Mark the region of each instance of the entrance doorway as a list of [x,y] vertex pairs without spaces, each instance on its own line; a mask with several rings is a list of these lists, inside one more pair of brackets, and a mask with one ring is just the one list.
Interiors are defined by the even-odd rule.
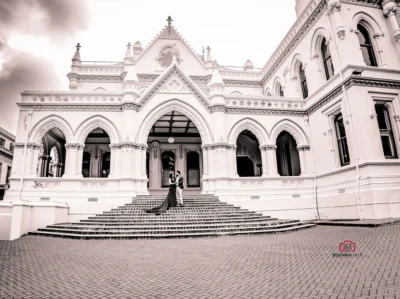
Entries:
[[179,171],[184,178],[184,185],[186,193],[191,190],[195,193],[200,193],[201,189],[201,178],[203,170],[202,165],[202,161],[201,138],[198,130],[192,121],[183,114],[176,111],[173,111],[164,115],[155,122],[149,133],[148,140],[148,160],[146,164],[146,171],[149,181],[148,187],[150,192],[155,193],[163,191],[164,193],[169,186],[168,179],[170,172],[175,172]]

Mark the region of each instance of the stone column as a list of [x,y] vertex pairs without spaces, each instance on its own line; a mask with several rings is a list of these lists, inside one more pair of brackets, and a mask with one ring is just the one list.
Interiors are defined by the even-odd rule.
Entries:
[[299,88],[300,88],[298,83],[298,79],[297,76],[294,76],[292,79],[293,83],[295,87],[295,92],[297,96],[301,98],[303,97],[301,93]]
[[39,164],[39,160],[40,148],[41,148],[40,145],[36,144],[33,147],[33,152],[32,167],[30,176],[33,177],[37,177],[38,175],[37,168],[38,162]]
[[390,24],[391,30],[392,28],[393,36],[394,40],[398,43],[400,43],[400,29],[399,22],[398,22],[396,14],[398,13],[399,8],[396,4],[394,0],[384,0],[386,1],[382,1],[383,11],[384,16],[387,18]]
[[380,60],[381,67],[387,67],[387,66],[385,62],[382,49],[380,48],[379,41],[380,34],[377,33],[373,35],[374,40],[375,38],[375,43],[378,54],[379,62]]
[[335,29],[335,33],[336,33],[339,39],[343,40],[345,37],[345,29],[342,23],[342,21],[340,15],[341,4],[339,0],[328,0],[328,5],[327,14],[332,16],[333,18],[333,25]]
[[66,151],[66,169],[64,174],[63,177],[68,178],[73,178],[77,177],[77,171],[78,150],[82,145],[78,143],[68,143],[65,145]]
[[399,115],[395,115],[394,117],[396,128],[397,126],[397,132],[399,132],[400,134],[400,117]]
[[267,166],[268,168],[267,157],[267,151],[266,146],[260,146],[261,155],[262,163],[262,177],[267,177],[268,175],[268,171]]
[[307,173],[307,167],[306,162],[305,151],[307,151],[309,150],[309,146],[305,145],[301,145],[303,146],[298,146],[297,148],[299,152],[300,164],[301,170],[301,174],[304,175]]
[[[198,153],[199,157],[199,172],[200,186],[201,184],[201,179],[204,171],[203,166],[203,158],[202,151],[200,150],[195,151]],[[185,183],[187,184],[187,180]],[[187,171],[186,172],[187,174]]]
[[108,177],[111,178],[115,177],[115,170],[117,162],[116,159],[117,161],[116,153],[118,149],[118,145],[114,144],[110,144],[110,173]]
[[233,173],[234,177],[239,177],[237,171],[237,154],[236,156],[237,150],[237,146],[236,144],[233,148],[232,162],[233,168]]
[[206,178],[208,177],[208,150],[206,146],[202,146],[203,153],[203,157],[202,161],[203,165],[203,176],[201,177]]
[[33,157],[33,149],[32,144],[28,144],[26,156],[26,170],[24,170],[25,174],[26,177],[30,177],[32,172],[32,167],[33,161],[32,163]]
[[207,152],[208,150],[208,163],[209,177],[214,177],[216,176],[215,169],[215,153],[216,153],[212,146],[208,145]]
[[79,144],[77,150],[77,160],[76,173],[76,177],[83,178],[82,170],[83,158],[83,154],[85,146],[84,144]]
[[141,166],[142,164],[141,170],[142,178],[146,178],[146,154],[147,146],[145,145],[140,145],[141,157]]
[[265,145],[264,147],[266,152],[268,175],[269,176],[278,176],[277,164],[276,157],[276,152],[277,146],[275,145]]
[[331,150],[331,157],[333,165],[333,168],[336,169],[338,164],[336,159],[336,155],[333,136],[333,130],[331,129],[328,130],[328,136]]

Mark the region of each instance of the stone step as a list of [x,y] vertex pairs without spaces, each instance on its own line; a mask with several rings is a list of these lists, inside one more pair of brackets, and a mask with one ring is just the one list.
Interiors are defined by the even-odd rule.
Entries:
[[300,220],[291,220],[283,221],[285,220],[277,222],[276,221],[250,222],[245,222],[231,223],[231,222],[211,224],[190,224],[180,225],[176,224],[162,225],[149,225],[135,224],[115,226],[102,226],[98,225],[94,226],[90,226],[79,224],[60,224],[50,225],[46,227],[49,229],[66,229],[93,230],[111,230],[115,229],[122,230],[133,230],[138,229],[155,230],[182,229],[205,228],[209,229],[213,228],[244,227],[256,227],[269,226],[284,225],[298,223]]
[[201,219],[205,220],[220,219],[227,219],[236,218],[242,216],[244,217],[249,216],[261,216],[256,214],[247,214],[249,215],[237,213],[223,214],[213,214],[215,215],[207,214],[197,215],[193,214],[189,215],[190,214],[163,214],[159,215],[144,213],[142,214],[133,214],[105,215],[93,216],[89,217],[89,220],[97,219],[98,220],[102,220],[129,219],[136,220],[143,219],[141,220],[164,219],[196,219],[194,220]]
[[89,220],[83,220],[79,223],[74,224],[97,225],[125,225],[128,223],[133,223],[131,224],[139,223],[143,225],[150,225],[155,224],[159,225],[168,224],[177,224],[182,225],[194,223],[223,223],[227,221],[232,222],[242,222],[243,220],[256,222],[261,221],[266,221],[279,220],[276,218],[272,218],[265,216],[259,217],[252,217],[254,218],[246,217],[232,217],[228,219],[230,220],[224,219],[181,219],[183,220],[177,219],[167,219],[169,220],[154,218],[156,219],[145,219],[147,220],[141,219],[140,220],[134,219],[122,219],[106,221],[102,220],[95,219]]
[[183,226],[178,226],[174,227],[170,226],[166,227],[162,226],[156,226],[152,228],[148,227],[139,227],[123,229],[105,229],[81,228],[55,227],[48,227],[39,229],[39,231],[64,232],[62,233],[88,234],[86,233],[95,234],[112,234],[124,232],[125,233],[136,233],[145,234],[150,233],[154,234],[161,233],[171,233],[178,232],[176,233],[195,232],[213,232],[236,231],[245,230],[249,231],[263,229],[266,227],[273,229],[287,227],[293,227],[304,223],[298,222],[296,223],[286,223],[282,224],[258,226],[251,223],[240,225],[211,227]]
[[160,234],[151,234],[129,233],[120,233],[111,235],[107,234],[89,234],[85,235],[73,233],[65,233],[42,231],[28,232],[32,235],[46,236],[66,238],[87,239],[138,239],[142,238],[146,239],[155,238],[176,238],[199,237],[213,237],[217,236],[240,235],[263,234],[270,234],[292,232],[299,230],[315,227],[315,224],[310,224],[306,223],[293,227],[289,227],[274,229],[268,228],[257,230],[249,230],[222,232],[202,232],[180,233],[175,232],[167,234],[166,233]]
[[314,225],[296,220],[285,220],[273,218],[220,201],[215,196],[203,195],[184,196],[185,207],[177,207],[171,208],[161,215],[156,215],[152,213],[146,213],[145,210],[161,205],[167,195],[140,195],[127,204],[88,218],[77,223],[69,223],[50,225],[45,228],[41,228],[31,234],[46,236],[54,236],[70,238],[95,239],[108,238],[122,239],[147,238],[167,238],[213,236],[243,234],[249,234],[287,232],[310,227]]

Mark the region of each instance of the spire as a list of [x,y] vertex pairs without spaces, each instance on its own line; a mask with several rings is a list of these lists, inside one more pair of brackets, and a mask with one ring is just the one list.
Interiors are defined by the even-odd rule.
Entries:
[[172,24],[173,18],[172,20],[171,16],[168,16],[167,20],[166,20],[168,23],[168,27],[172,27],[171,22]]
[[207,46],[206,51],[207,49],[207,54],[205,62],[206,70],[207,75],[209,75],[213,74],[214,63],[212,59],[211,52],[210,54],[211,49],[210,46]]
[[142,51],[143,49],[141,43],[138,41],[136,41],[133,46],[133,51],[134,57],[138,56]]
[[132,46],[130,42],[127,45],[127,49],[125,54],[124,61],[126,63],[132,62],[133,54],[132,56],[131,47]]
[[209,88],[220,87],[224,88],[225,84],[223,81],[217,68],[214,68],[214,69],[211,80],[209,84]]
[[123,81],[124,83],[127,82],[137,84],[138,82],[138,80],[135,68],[133,64],[130,64],[127,68],[127,72],[126,76],[125,76]]
[[80,54],[80,49],[81,45],[78,43],[76,46],[76,50],[74,55],[72,59],[73,65],[80,65],[81,61]]
[[245,72],[247,70],[252,70],[254,67],[254,65],[248,58],[246,62],[245,63],[244,68]]
[[212,62],[212,57],[210,52],[211,50],[210,46],[207,46],[206,51],[207,49],[207,53],[206,62]]

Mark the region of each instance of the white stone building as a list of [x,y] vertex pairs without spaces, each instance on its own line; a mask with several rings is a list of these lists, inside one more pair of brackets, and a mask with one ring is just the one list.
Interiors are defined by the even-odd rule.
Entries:
[[10,133],[2,128],[0,128],[0,200],[3,200],[4,195],[6,191],[9,187],[9,178],[11,174],[11,170],[13,157],[14,144],[15,140],[15,136]]
[[211,55],[210,47],[203,55],[197,54],[171,24],[172,19],[146,48],[139,43],[128,45],[123,62],[103,62],[83,61],[79,44],[72,60],[69,91],[26,91],[22,93],[10,188],[0,207],[1,239],[15,239],[27,232],[51,223],[75,221],[128,202],[140,194],[165,193],[166,177],[171,170],[180,170],[186,179],[186,193],[215,194],[223,201],[279,218],[314,219],[370,219],[400,216],[400,118],[400,26],[399,2],[392,0],[296,0],[297,20],[263,68],[257,70],[249,60],[242,68],[220,67]]

